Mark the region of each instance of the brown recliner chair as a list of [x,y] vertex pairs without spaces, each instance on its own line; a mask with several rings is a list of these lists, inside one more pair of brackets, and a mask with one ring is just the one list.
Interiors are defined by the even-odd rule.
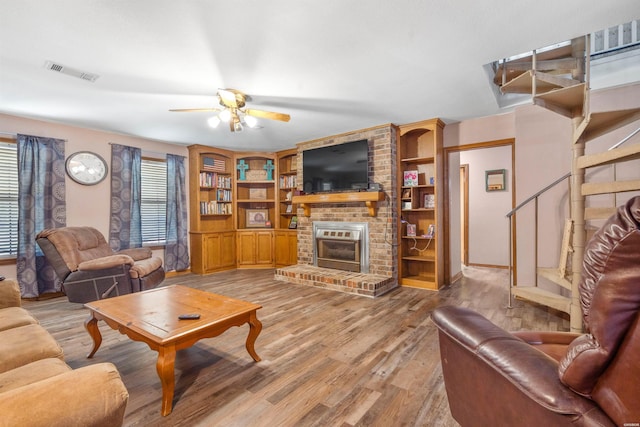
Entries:
[[91,227],[62,227],[62,228],[42,230],[37,236],[36,240],[47,260],[53,267],[62,282],[64,290],[70,302],[83,303],[105,298],[154,288],[164,280],[165,274],[160,257],[153,257],[150,248],[128,249],[114,252],[99,231]]
[[465,308],[448,306],[435,309],[432,318],[439,330],[440,352],[446,391],[452,415],[463,426],[532,425],[553,426],[564,425],[581,426],[638,425],[640,416],[640,197],[636,197],[621,207],[592,238],[586,247],[580,288],[585,334],[554,332],[530,332],[510,333],[501,329],[479,314]]

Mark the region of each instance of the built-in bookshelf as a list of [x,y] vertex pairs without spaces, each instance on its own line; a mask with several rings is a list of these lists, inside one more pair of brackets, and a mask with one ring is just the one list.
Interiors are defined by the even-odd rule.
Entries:
[[442,183],[443,175],[442,132],[444,125],[438,118],[400,126],[398,153],[398,181],[402,184],[398,207],[401,213],[401,219],[398,232],[400,237],[399,248],[399,284],[406,286],[437,290],[443,285],[443,228],[442,223],[443,207],[442,192],[439,187]]
[[189,194],[190,212],[191,270],[195,273],[203,274],[235,267],[235,256],[228,256],[229,251],[235,252],[234,213],[234,176],[233,171],[234,159],[233,152],[200,145],[189,146],[189,166],[190,188]]

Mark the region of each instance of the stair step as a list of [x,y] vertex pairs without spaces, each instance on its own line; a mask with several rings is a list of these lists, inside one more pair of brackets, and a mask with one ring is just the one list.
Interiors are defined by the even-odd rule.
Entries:
[[577,168],[586,168],[596,166],[601,166],[624,161],[633,160],[640,158],[640,143],[628,146],[620,147],[615,149],[589,155],[580,156],[577,160]]
[[585,208],[585,220],[592,220],[607,219],[611,216],[616,213],[616,207],[608,207],[604,208]]
[[611,111],[595,113],[591,114],[588,120],[583,121],[579,127],[574,133],[574,143],[576,143],[581,136],[583,141],[587,142],[614,130],[640,119],[640,108],[634,108],[632,109]]
[[640,190],[640,180],[630,180],[626,181],[621,181],[598,183],[586,183],[581,185],[581,192],[583,196],[596,195],[601,194],[616,193]]
[[552,292],[533,286],[516,286],[511,289],[512,294],[517,297],[538,303],[566,313],[570,314],[570,308],[571,302],[570,298],[562,296]]
[[537,268],[537,274],[542,277],[568,290],[571,290],[573,284],[564,276],[562,276],[561,270],[557,268]]
[[[569,86],[571,87],[580,85],[581,81],[573,80],[559,77],[537,71],[535,72],[536,80],[536,90],[537,94],[542,94]],[[531,94],[533,89],[533,79],[534,71],[528,70],[501,86],[502,93]]]
[[542,94],[537,95],[534,99],[535,104],[567,117],[572,118],[582,115],[586,88],[586,83],[581,83],[573,86],[561,88]]

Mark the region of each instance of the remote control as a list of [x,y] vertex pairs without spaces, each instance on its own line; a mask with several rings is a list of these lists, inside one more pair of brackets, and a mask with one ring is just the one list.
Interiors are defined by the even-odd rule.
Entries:
[[182,314],[177,317],[181,320],[191,320],[198,319],[200,318],[200,314],[194,313],[190,313],[192,314]]

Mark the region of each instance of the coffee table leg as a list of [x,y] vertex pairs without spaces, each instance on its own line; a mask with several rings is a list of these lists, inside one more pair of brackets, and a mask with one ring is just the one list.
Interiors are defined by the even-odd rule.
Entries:
[[172,402],[174,394],[175,382],[175,374],[174,370],[176,351],[174,346],[162,346],[158,349],[159,353],[156,366],[157,372],[161,382],[162,388],[162,403],[161,412],[162,416],[168,416],[172,411]]
[[92,358],[100,346],[102,341],[102,337],[99,329],[97,325],[98,319],[96,319],[93,312],[92,312],[89,318],[84,323],[86,329],[90,335],[93,341],[93,348],[87,356],[87,358]]
[[254,360],[254,361],[259,362],[261,359],[255,351],[254,346],[256,340],[262,329],[262,323],[257,319],[256,312],[254,311],[249,315],[249,320],[250,330],[246,342],[246,348],[248,352]]

